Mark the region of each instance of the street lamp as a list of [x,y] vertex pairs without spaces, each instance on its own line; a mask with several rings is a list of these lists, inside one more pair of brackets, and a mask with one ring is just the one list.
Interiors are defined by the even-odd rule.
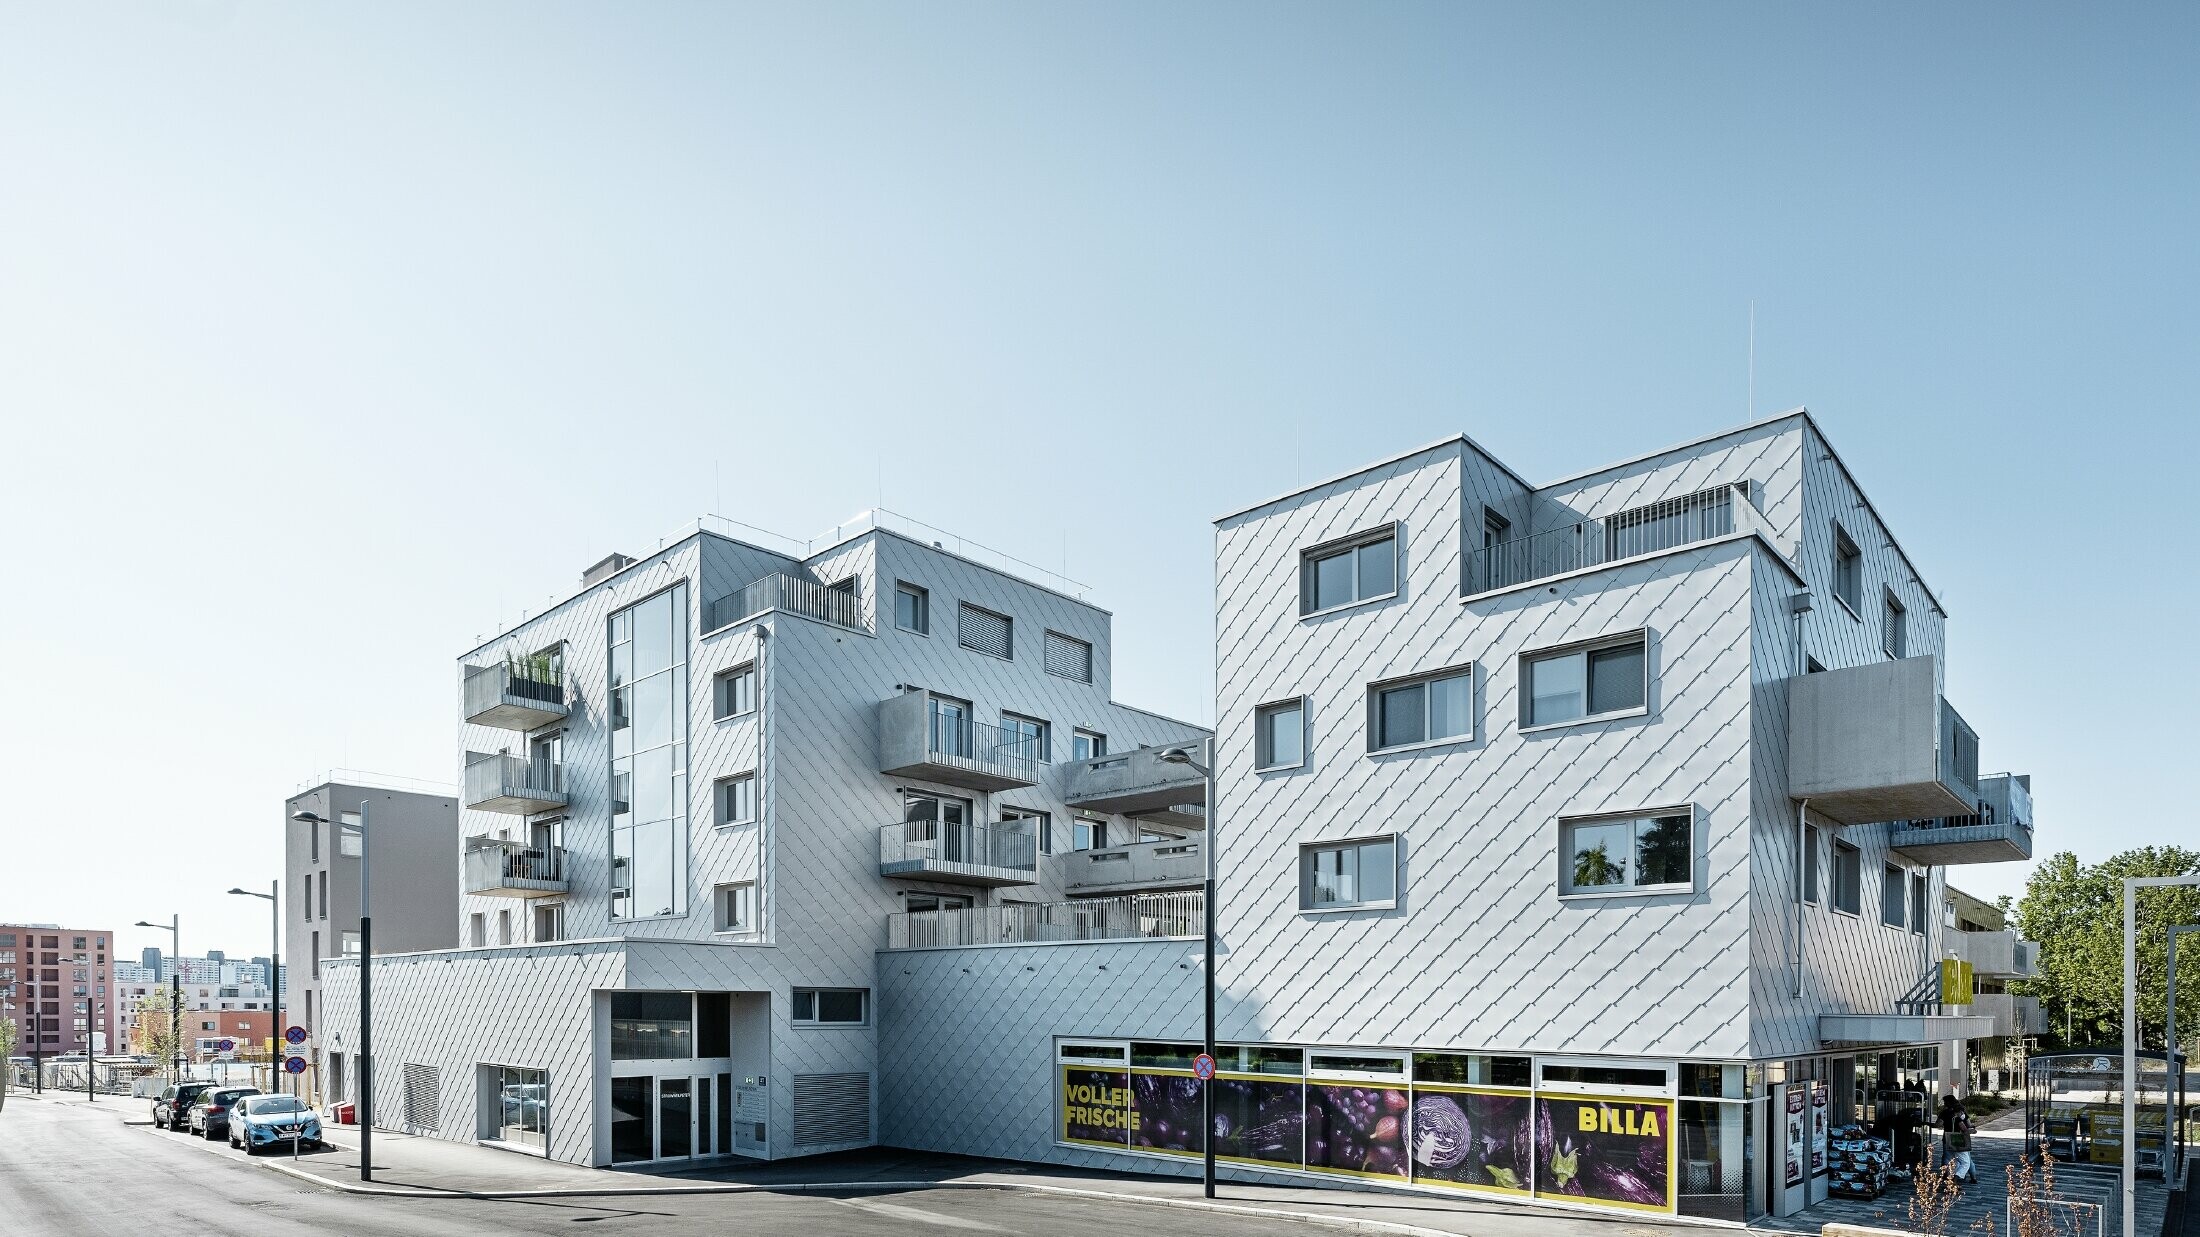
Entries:
[[[1214,773],[1211,765],[1195,760],[1193,746],[1174,746],[1156,753],[1160,763],[1186,765],[1205,779],[1206,836],[1203,842],[1204,864],[1203,918],[1204,922],[1204,1026],[1203,1053],[1212,1061],[1216,1052],[1216,846],[1215,842],[1217,817]],[[1216,1164],[1214,1145],[1213,1077],[1202,1081],[1204,1131],[1202,1141],[1204,1152],[1203,1189],[1205,1198],[1215,1198]],[[1212,762],[1212,751],[1205,753]]]
[[279,881],[271,881],[270,893],[263,893],[233,887],[228,894],[266,899],[270,902],[272,952],[270,961],[269,984],[272,995],[270,1034],[268,1042],[272,1090],[280,1094],[283,1088],[282,1070],[276,1063],[278,1043],[282,1034],[282,1020]]
[[[370,900],[370,867],[371,851],[368,845],[368,801],[361,801],[357,831],[360,842],[360,891],[358,992],[360,1037],[359,1070],[360,1097],[358,1110],[361,1148],[360,1177],[362,1181],[372,1181],[371,1134],[374,1116],[374,1067],[371,1031],[371,968],[373,953]],[[327,818],[311,811],[299,810],[291,819],[317,827],[332,824]],[[341,854],[340,839],[331,836],[331,846]]]
[[170,925],[161,925],[146,921],[138,921],[134,927],[169,930],[172,934],[171,1005],[171,1019],[170,1030],[173,1043],[174,1060],[172,1064],[174,1082],[182,1082],[182,1037],[180,1011],[180,987],[181,965],[180,936],[180,915],[174,915]]

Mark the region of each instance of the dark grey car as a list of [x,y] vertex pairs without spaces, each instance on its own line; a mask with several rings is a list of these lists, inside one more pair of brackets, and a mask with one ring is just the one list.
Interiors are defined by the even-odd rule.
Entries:
[[152,1115],[155,1128],[181,1131],[186,1128],[189,1108],[200,1096],[215,1084],[205,1082],[169,1083],[152,1102]]

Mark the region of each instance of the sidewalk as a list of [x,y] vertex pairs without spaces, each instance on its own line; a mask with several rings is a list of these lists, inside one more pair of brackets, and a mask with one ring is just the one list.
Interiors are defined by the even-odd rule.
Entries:
[[338,1126],[330,1131],[332,1149],[300,1155],[295,1168],[287,1154],[263,1154],[262,1163],[336,1188],[396,1193],[493,1195],[796,1192],[855,1196],[935,1189],[1000,1189],[1135,1202],[1161,1207],[1223,1210],[1356,1231],[1442,1237],[1553,1237],[1554,1231],[1585,1235],[1703,1232],[1699,1225],[1646,1217],[1400,1192],[1264,1186],[1222,1181],[1213,1203],[1202,1198],[1198,1179],[1116,1174],[881,1148],[779,1162],[718,1164],[674,1173],[641,1173],[580,1167],[493,1148],[375,1131],[375,1176],[371,1187],[358,1182],[358,1131]]

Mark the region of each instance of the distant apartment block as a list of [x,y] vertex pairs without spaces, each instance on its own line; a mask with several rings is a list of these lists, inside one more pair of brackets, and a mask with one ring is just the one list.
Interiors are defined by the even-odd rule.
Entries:
[[19,1030],[18,1055],[53,1055],[87,1051],[112,1052],[120,1042],[113,989],[112,932],[71,928],[47,924],[0,924],[0,1018],[15,1021]]

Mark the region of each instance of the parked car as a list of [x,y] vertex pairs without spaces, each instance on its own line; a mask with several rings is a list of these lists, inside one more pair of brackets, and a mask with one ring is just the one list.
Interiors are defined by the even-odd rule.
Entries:
[[189,1107],[206,1091],[215,1084],[206,1082],[169,1083],[152,1102],[152,1117],[156,1129],[179,1130],[185,1129]]
[[232,1147],[241,1147],[249,1155],[266,1146],[286,1146],[295,1141],[301,1145],[317,1147],[323,1145],[321,1125],[314,1111],[296,1096],[285,1094],[253,1094],[238,1101],[232,1106],[227,1124],[228,1137]]
[[203,1092],[188,1110],[188,1127],[190,1131],[211,1140],[226,1134],[230,1110],[237,1101],[247,1097],[261,1094],[258,1088],[251,1087],[219,1087]]

